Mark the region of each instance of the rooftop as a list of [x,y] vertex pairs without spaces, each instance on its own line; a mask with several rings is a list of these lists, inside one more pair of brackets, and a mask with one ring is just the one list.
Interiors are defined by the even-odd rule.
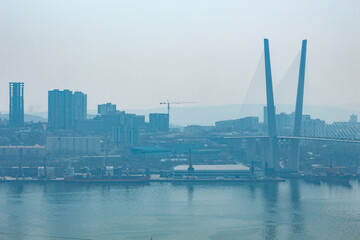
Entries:
[[132,148],[132,151],[135,152],[149,153],[152,152],[170,152],[170,149],[165,148],[156,146],[144,146],[142,147],[138,147]]
[[[250,169],[249,167],[245,166],[242,164],[232,164],[230,165],[193,165],[194,170],[197,171],[249,171]],[[189,165],[179,165],[172,168],[176,171],[188,171],[188,169]]]
[[0,149],[44,149],[45,147],[46,146],[42,146],[37,144],[36,145],[30,146],[19,145],[13,146],[15,145],[4,146],[0,146]]

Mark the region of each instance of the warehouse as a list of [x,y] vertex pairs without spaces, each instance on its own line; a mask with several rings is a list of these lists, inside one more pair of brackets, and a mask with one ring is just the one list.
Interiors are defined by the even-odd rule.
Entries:
[[60,136],[62,137],[47,137],[46,142],[47,152],[50,154],[57,154],[55,155],[64,154],[101,154],[101,142],[99,137],[66,137]]

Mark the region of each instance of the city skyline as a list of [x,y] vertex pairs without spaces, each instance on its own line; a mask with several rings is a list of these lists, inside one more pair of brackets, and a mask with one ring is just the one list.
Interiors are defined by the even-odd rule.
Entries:
[[[250,117],[258,117],[261,122],[264,121],[262,108],[267,104],[245,104],[242,105],[238,104],[234,104],[215,106],[198,106],[177,108],[172,112],[173,118],[170,125],[174,126],[199,125],[215,125],[217,121],[232,120]],[[116,105],[110,102],[97,105],[97,110],[87,108],[87,94],[85,94],[80,91],[75,91],[68,89],[54,89],[47,92],[65,92],[74,93],[74,100],[78,99],[75,104],[77,108],[84,109],[75,113],[74,120],[78,119],[82,120],[87,118],[90,119],[94,118],[97,114],[102,115],[99,108],[112,106],[114,111],[122,111],[134,114],[138,114],[146,116],[147,121],[151,120],[147,117],[153,113],[161,114],[165,114],[166,108],[160,106],[160,107],[148,109],[122,109],[116,110]],[[320,119],[326,121],[327,123],[342,122],[347,122],[352,115],[356,116],[360,114],[359,109],[351,110],[344,108],[339,108],[328,106],[314,106],[304,105],[305,110],[304,115],[310,115],[316,119]],[[49,102],[47,111],[35,113],[25,113],[25,122],[38,121],[44,122],[49,121],[49,106],[53,104]],[[277,104],[276,113],[277,115],[286,114],[293,114],[295,106],[292,104]],[[0,111],[0,118],[9,119],[9,112],[1,113]],[[85,102],[81,99],[85,96]],[[50,102],[50,94],[48,99]],[[26,106],[26,102],[22,104]]]
[[[158,107],[159,102],[169,99],[176,101],[194,101],[201,105],[241,104],[256,67],[262,49],[261,44],[264,37],[271,39],[272,56],[274,69],[274,82],[278,84],[290,63],[300,50],[299,44],[303,38],[309,39],[308,67],[308,78],[311,83],[311,89],[314,93],[308,101],[313,105],[328,105],[332,106],[347,105],[356,109],[360,101],[356,90],[360,88],[358,79],[359,72],[358,61],[360,54],[358,43],[360,38],[360,18],[357,12],[360,3],[356,1],[334,2],[325,7],[319,2],[299,1],[295,3],[268,2],[262,1],[251,3],[228,2],[224,5],[215,2],[201,3],[167,3],[162,1],[133,3],[128,2],[118,3],[110,1],[85,3],[81,1],[75,4],[65,2],[49,5],[44,0],[28,5],[21,1],[4,2],[1,12],[2,20],[0,24],[4,34],[0,35],[0,48],[3,53],[0,58],[2,69],[0,73],[1,85],[6,86],[9,82],[20,81],[25,83],[25,112],[29,113],[46,111],[47,90],[56,88],[79,90],[88,94],[89,109],[96,109],[97,104],[109,102],[117,104],[120,109],[144,109]],[[1,87],[0,111],[6,113],[8,104],[5,89]],[[280,10],[275,18],[272,14],[272,10]],[[46,6],[47,12],[41,11]],[[161,3],[163,8],[156,7]]]
[[151,240],[186,239],[203,239],[220,240],[235,239],[356,239],[360,234],[359,222],[360,210],[360,80],[360,0],[317,0],[224,0],[171,1],[165,0],[51,0],[20,0],[0,1],[0,196],[0,238],[15,239],[147,239]]

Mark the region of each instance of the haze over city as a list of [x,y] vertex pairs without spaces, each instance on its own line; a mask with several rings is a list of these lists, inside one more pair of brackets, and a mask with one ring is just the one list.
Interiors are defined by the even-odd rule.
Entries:
[[199,105],[241,104],[243,100],[262,53],[262,38],[271,38],[271,54],[274,83],[279,82],[300,50],[301,39],[309,39],[307,75],[312,94],[305,99],[309,105],[345,106],[351,109],[358,109],[360,83],[359,79],[360,69],[360,2],[355,0],[347,1],[165,1],[30,1],[0,1],[0,108],[2,112],[8,112],[8,81],[20,81],[25,83],[25,113],[47,112],[47,91],[55,89],[79,90],[88,94],[88,109],[96,109],[97,104],[108,102],[116,103],[119,109],[142,109],[159,107],[159,102],[168,99],[175,101],[192,101]]
[[4,239],[161,240],[222,240],[245,239],[257,240],[308,239],[323,240],[356,239],[360,236],[360,97],[360,1],[258,0],[225,1],[205,0],[193,1],[137,0],[58,0],[8,1],[0,0],[0,239]]

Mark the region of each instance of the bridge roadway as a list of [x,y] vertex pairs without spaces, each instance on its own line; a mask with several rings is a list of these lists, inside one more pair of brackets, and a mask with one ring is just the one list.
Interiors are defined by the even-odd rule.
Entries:
[[[285,136],[277,136],[278,139],[295,139],[313,141],[317,141],[334,142],[353,143],[355,143],[360,144],[360,139],[339,139],[333,138],[315,137],[303,137]],[[270,138],[267,136],[238,136],[234,137],[225,137],[225,139],[263,139]]]

